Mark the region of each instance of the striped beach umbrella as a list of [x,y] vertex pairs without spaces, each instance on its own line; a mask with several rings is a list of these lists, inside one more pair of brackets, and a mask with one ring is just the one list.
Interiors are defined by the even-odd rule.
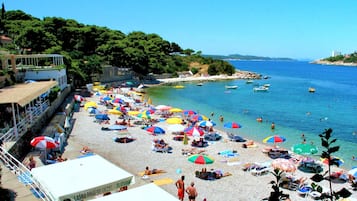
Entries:
[[196,164],[212,164],[214,162],[214,158],[213,158],[210,156],[203,154],[195,154],[188,157],[188,161],[192,162]]
[[203,136],[204,134],[204,132],[201,128],[197,127],[190,127],[184,130],[186,131],[184,131],[188,136],[192,136],[196,137]]
[[165,130],[163,128],[156,126],[151,126],[145,129],[145,130],[153,134],[165,134]]
[[278,135],[272,135],[274,136],[269,136],[264,139],[263,140],[264,143],[281,143],[286,141],[286,138],[282,136]]
[[239,124],[235,122],[228,122],[224,124],[224,127],[227,128],[239,128],[243,127]]
[[33,138],[30,143],[33,147],[41,149],[48,149],[55,148],[59,146],[59,143],[54,140],[53,138],[46,136],[40,136]]

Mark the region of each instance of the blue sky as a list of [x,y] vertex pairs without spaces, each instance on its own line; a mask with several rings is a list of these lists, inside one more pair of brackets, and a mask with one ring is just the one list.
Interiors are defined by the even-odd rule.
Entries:
[[316,59],[330,56],[333,50],[339,51],[344,54],[357,51],[357,26],[355,25],[357,17],[357,1],[353,0],[248,0],[244,1],[238,0],[182,0],[178,1],[162,0],[104,0],[100,1],[80,0],[63,0],[59,1],[43,0],[3,0],[6,10],[21,10],[37,18],[50,17],[61,17],[67,19],[73,19],[82,24],[104,26],[127,34],[133,31],[140,31],[159,34],[164,39],[171,42],[175,42],[185,49],[190,48],[196,51],[200,51],[204,54],[218,54],[222,55],[237,54],[276,57],[287,57],[299,59]]

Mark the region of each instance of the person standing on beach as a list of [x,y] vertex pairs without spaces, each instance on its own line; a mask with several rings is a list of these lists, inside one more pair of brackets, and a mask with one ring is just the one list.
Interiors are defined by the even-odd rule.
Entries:
[[176,181],[175,185],[176,185],[178,191],[177,195],[178,195],[179,200],[183,201],[184,199],[184,190],[185,192],[184,181],[185,177],[183,174],[180,179]]
[[188,195],[189,201],[195,201],[195,197],[196,198],[198,194],[196,188],[194,186],[194,182],[191,182],[190,186],[188,188],[187,186],[186,192]]

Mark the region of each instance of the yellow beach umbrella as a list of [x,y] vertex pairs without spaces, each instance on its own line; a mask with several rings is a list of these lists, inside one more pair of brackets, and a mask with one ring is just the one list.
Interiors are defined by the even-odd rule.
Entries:
[[179,108],[171,108],[169,111],[173,113],[176,113],[183,112],[183,110]]
[[128,115],[135,116],[139,114],[141,112],[139,111],[128,111]]
[[109,114],[120,115],[122,114],[122,112],[118,110],[114,109],[112,109],[108,111]]
[[150,106],[152,103],[152,102],[151,98],[148,98],[147,102]]
[[182,123],[182,119],[181,118],[174,117],[166,119],[166,123],[171,124],[181,124]]
[[144,111],[145,112],[141,112],[136,116],[144,119],[151,119],[150,115],[149,115]]
[[90,107],[97,107],[97,103],[93,101],[90,101],[84,104],[84,109],[86,110]]

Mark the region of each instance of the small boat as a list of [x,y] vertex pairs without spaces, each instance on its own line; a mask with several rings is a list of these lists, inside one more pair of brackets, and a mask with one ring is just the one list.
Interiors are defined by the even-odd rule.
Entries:
[[225,88],[228,89],[236,89],[239,87],[236,85],[226,85]]
[[314,93],[315,92],[315,88],[310,87],[308,90],[310,93]]
[[246,84],[251,84],[255,81],[251,80],[248,80],[247,79]]
[[200,83],[195,84],[198,86],[203,86],[203,83],[200,82]]
[[268,88],[272,85],[269,84],[264,84],[263,86]]
[[181,89],[186,88],[184,86],[180,85],[176,85],[172,87],[176,89]]
[[254,87],[253,90],[255,92],[266,92],[270,89],[269,88],[264,86],[260,86],[258,87]]
[[263,76],[263,79],[269,79],[271,77],[267,76]]

